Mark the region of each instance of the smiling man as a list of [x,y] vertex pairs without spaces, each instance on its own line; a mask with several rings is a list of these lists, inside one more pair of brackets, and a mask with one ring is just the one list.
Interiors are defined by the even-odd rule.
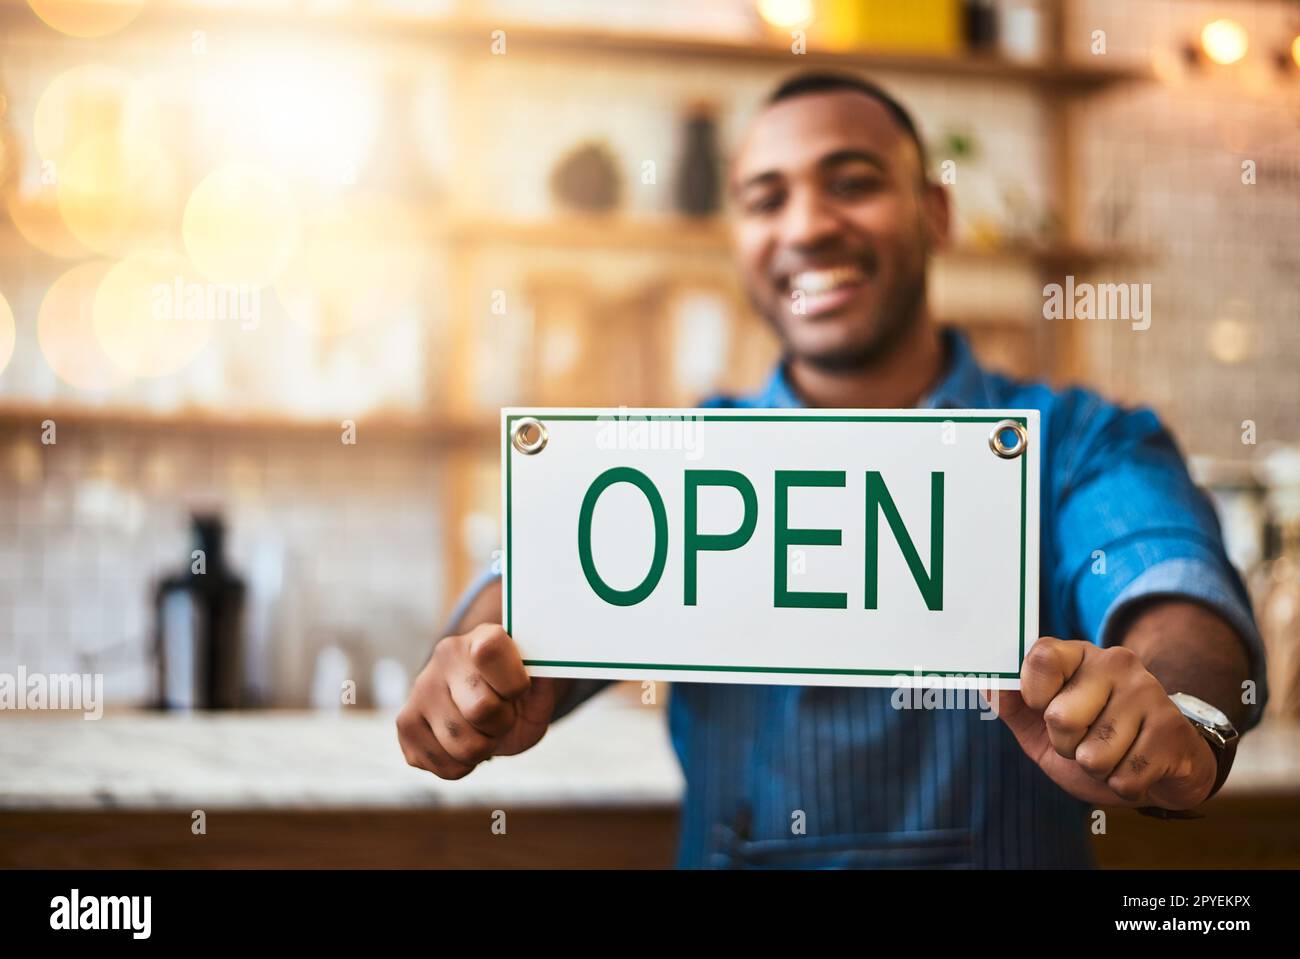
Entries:
[[[1187,815],[1217,790],[1230,770],[1238,732],[1256,723],[1266,699],[1262,647],[1242,584],[1226,559],[1213,510],[1192,483],[1174,443],[1150,410],[1124,410],[1091,393],[1017,382],[981,369],[960,334],[935,327],[926,302],[926,265],[949,236],[948,194],[927,177],[923,145],[906,110],[877,87],[853,77],[809,73],[781,85],[752,124],[734,159],[730,177],[736,251],[748,296],[783,343],[783,358],[762,391],[746,398],[714,397],[705,406],[885,408],[1033,408],[1042,413],[1040,639],[1025,656],[1021,692],[997,694],[998,723],[981,720],[979,710],[897,710],[883,689],[682,683],[673,687],[669,726],[687,781],[678,861],[684,866],[910,866],[1059,867],[1089,864],[1087,813],[1096,806],[1135,806],[1164,817]],[[398,718],[399,739],[408,762],[448,779],[460,778],[489,756],[517,753],[534,745],[552,723],[606,684],[599,681],[530,678],[501,622],[500,584],[489,575],[466,595]],[[806,834],[791,834],[794,820],[806,823]]]

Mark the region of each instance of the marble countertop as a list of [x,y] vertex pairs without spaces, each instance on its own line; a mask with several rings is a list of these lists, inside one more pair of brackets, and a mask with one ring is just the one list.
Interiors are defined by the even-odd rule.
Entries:
[[279,711],[216,714],[108,713],[96,721],[84,721],[79,714],[0,715],[0,809],[332,809],[365,807],[408,808],[494,808],[499,805],[546,807],[622,807],[677,806],[684,784],[669,741],[665,711],[622,696],[605,694],[553,725],[539,744],[522,755],[493,759],[459,781],[445,781],[406,764],[397,741],[394,713],[355,710],[337,714]]
[[[142,712],[108,713],[98,721],[84,721],[79,714],[0,715],[0,809],[176,809],[218,808],[331,809],[370,807],[407,808],[562,807],[667,807],[679,804],[684,784],[669,742],[665,709],[641,705],[635,697],[605,693],[553,726],[539,745],[526,753],[488,762],[461,781],[448,782],[406,765],[397,744],[393,714],[359,710],[339,713],[274,712],[180,715]],[[1272,724],[1244,736],[1225,795],[1300,793],[1300,727]]]
[[1245,734],[1241,740],[1230,776],[1222,788],[1221,795],[1286,794],[1300,795],[1300,724],[1275,722],[1264,723]]

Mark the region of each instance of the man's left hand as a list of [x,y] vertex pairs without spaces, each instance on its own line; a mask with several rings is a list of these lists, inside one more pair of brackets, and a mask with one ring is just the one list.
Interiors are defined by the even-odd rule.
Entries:
[[1101,648],[1087,642],[1041,637],[1025,657],[1021,673],[1021,690],[998,692],[998,712],[1025,752],[1052,780],[1076,798],[1099,805],[1154,806],[1177,810],[1194,808],[1206,799],[1217,776],[1217,762],[1210,745],[1173,703],[1159,680],[1147,670],[1138,655],[1124,646]]

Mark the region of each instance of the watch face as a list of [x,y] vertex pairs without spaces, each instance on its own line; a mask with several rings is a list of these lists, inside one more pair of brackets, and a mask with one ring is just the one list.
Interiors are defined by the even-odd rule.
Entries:
[[1171,697],[1184,713],[1207,725],[1220,728],[1230,726],[1230,722],[1224,713],[1218,709],[1193,696],[1183,693],[1175,693]]

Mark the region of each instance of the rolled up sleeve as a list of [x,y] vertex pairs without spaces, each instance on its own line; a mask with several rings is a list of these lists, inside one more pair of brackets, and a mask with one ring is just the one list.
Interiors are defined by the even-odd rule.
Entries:
[[1210,501],[1194,484],[1173,439],[1150,410],[1124,410],[1085,394],[1074,415],[1055,427],[1064,431],[1055,453],[1062,460],[1056,497],[1058,567],[1054,583],[1078,635],[1100,645],[1114,645],[1123,638],[1112,634],[1127,608],[1156,596],[1193,600],[1213,610],[1235,630],[1247,649],[1255,695],[1244,728],[1257,724],[1268,698],[1264,649],[1243,581],[1226,556],[1218,521]]

